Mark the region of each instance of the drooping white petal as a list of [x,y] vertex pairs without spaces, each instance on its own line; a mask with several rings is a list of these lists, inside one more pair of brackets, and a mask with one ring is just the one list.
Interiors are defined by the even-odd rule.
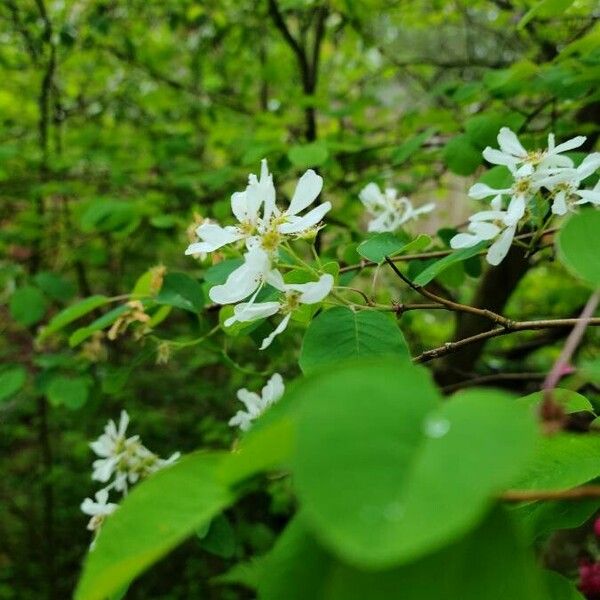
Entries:
[[564,191],[559,191],[555,196],[552,206],[552,213],[558,215],[562,216],[562,215],[566,214],[568,209],[566,201],[566,196]]
[[489,249],[486,258],[490,265],[497,266],[503,260],[510,249],[515,232],[517,226],[510,226],[512,227],[507,227]]
[[246,298],[261,286],[265,277],[270,270],[270,260],[268,254],[261,249],[257,247],[246,253],[244,257],[245,262],[231,273],[224,284],[211,287],[209,292],[209,296],[213,302],[220,304],[228,304],[238,302]]
[[527,152],[518,139],[517,135],[507,127],[502,127],[497,138],[500,149],[504,152],[520,158],[524,158],[527,156]]
[[433,211],[436,207],[436,203],[430,202],[432,203],[427,203],[416,208],[412,210],[412,216],[417,216],[421,214],[426,214]]
[[279,400],[283,395],[285,389],[282,377],[279,373],[274,373],[262,390],[261,395],[264,407],[267,408]]
[[290,284],[286,285],[286,288],[300,293],[300,297],[299,299],[302,304],[312,304],[320,302],[330,293],[333,286],[334,280],[333,276],[330,274],[323,274],[318,281],[299,284]]
[[576,169],[578,177],[581,180],[585,179],[588,177],[600,168],[600,153],[593,153],[586,156],[580,165]]
[[523,216],[525,212],[525,208],[526,202],[524,196],[520,195],[512,198],[508,207],[504,221],[507,225],[511,226],[517,223]]
[[276,328],[268,337],[264,339],[260,347],[260,350],[263,350],[270,346],[276,336],[282,333],[287,328],[289,321],[291,317],[291,313],[288,313]]
[[201,241],[191,244],[186,250],[185,254],[188,255],[203,252],[212,252],[225,245],[239,240],[244,237],[237,228],[229,226],[223,228],[219,225],[215,223],[204,223],[198,227],[196,232]]
[[331,208],[331,203],[328,201],[311,210],[305,215],[301,217],[295,216],[291,216],[288,218],[288,222],[281,224],[278,228],[279,231],[284,234],[289,234],[298,233],[309,229],[321,221],[325,215]]
[[288,215],[296,215],[313,203],[321,192],[323,185],[323,178],[310,168],[302,176],[299,180],[296,187],[288,209],[286,211]]
[[256,393],[248,391],[248,390],[244,388],[237,391],[237,398],[244,404],[248,412],[252,416],[256,416],[261,413],[262,405],[261,398]]
[[472,231],[475,236],[481,240],[490,240],[496,237],[500,231],[500,229],[496,224],[480,221],[482,222],[472,222],[469,227],[469,230]]
[[252,303],[243,303],[237,304],[234,308],[234,315],[225,320],[224,325],[228,328],[236,322],[249,322],[271,316],[277,313],[281,307],[279,302],[257,302]]
[[244,411],[239,410],[228,422],[228,426],[229,425],[233,427],[237,426],[243,431],[248,431],[251,427],[252,422],[252,418],[250,414]]
[[453,237],[450,241],[450,245],[452,249],[457,249],[466,248],[474,246],[481,241],[480,238],[475,235],[468,233],[460,233]]

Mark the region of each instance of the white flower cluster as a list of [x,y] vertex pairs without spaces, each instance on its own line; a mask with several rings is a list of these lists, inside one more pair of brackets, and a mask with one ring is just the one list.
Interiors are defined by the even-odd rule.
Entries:
[[[551,201],[550,215],[562,216],[579,204],[590,203],[600,207],[600,182],[591,190],[579,190],[580,184],[600,167],[600,153],[593,153],[585,157],[579,166],[575,167],[573,161],[562,153],[579,148],[587,139],[580,135],[557,146],[553,134],[548,135],[548,147],[543,150],[528,151],[523,147],[515,133],[506,127],[502,127],[497,137],[500,150],[487,147],[483,152],[484,159],[493,164],[507,166],[514,180],[509,188],[495,189],[483,183],[474,184],[469,191],[469,197],[476,199],[492,198],[490,210],[478,212],[470,217],[466,233],[459,233],[451,239],[451,247],[455,249],[471,247],[482,241],[494,241],[487,254],[487,262],[497,266],[507,254],[519,225],[530,218],[534,196],[539,195]],[[504,208],[506,198],[509,204]]]
[[371,182],[364,187],[358,195],[368,213],[373,217],[368,225],[368,231],[377,233],[386,232],[395,232],[404,224],[420,215],[428,213],[435,209],[435,203],[428,203],[419,207],[415,208],[409,199],[405,197],[398,197],[397,192],[394,188],[387,188],[382,192],[376,183]]
[[[218,304],[235,304],[234,315],[225,321],[227,328],[237,322],[248,322],[279,314],[283,315],[283,319],[274,331],[262,342],[261,349],[268,347],[276,335],[280,334],[287,327],[293,311],[303,304],[314,304],[322,301],[331,291],[334,280],[331,274],[323,274],[315,281],[299,284],[288,284],[284,281],[279,260],[279,251],[282,246],[289,248],[289,241],[293,239],[314,239],[320,222],[331,207],[330,202],[325,202],[308,211],[304,212],[318,197],[323,187],[323,179],[312,170],[306,171],[299,180],[287,210],[280,210],[276,203],[276,194],[272,176],[268,170],[267,161],[262,159],[260,178],[251,173],[245,192],[235,192],[231,198],[231,210],[239,224],[223,227],[215,222],[204,222],[195,230],[200,241],[188,245],[186,254],[210,253],[230,244],[243,243],[244,253],[244,262],[230,274],[224,284],[213,286],[208,293],[212,301]],[[257,296],[267,283],[281,294],[277,301],[257,302]]]
[[97,532],[106,517],[114,512],[118,505],[114,503],[108,502],[109,492],[113,490],[126,495],[130,485],[171,464],[178,460],[180,453],[176,452],[167,459],[162,459],[145,447],[142,443],[138,435],[127,437],[126,432],[129,422],[128,412],[122,410],[118,427],[113,420],[109,420],[104,429],[104,433],[89,446],[99,458],[93,462],[92,479],[104,483],[108,484],[95,494],[95,500],[87,497],[81,505],[81,510],[86,514],[91,516],[88,526],[89,530]]
[[279,400],[283,395],[285,388],[281,374],[275,373],[263,388],[260,396],[256,393],[248,391],[244,388],[237,391],[237,398],[246,406],[246,411],[239,410],[229,421],[229,425],[233,427],[238,426],[243,431],[250,429],[252,422],[265,412],[271,406]]

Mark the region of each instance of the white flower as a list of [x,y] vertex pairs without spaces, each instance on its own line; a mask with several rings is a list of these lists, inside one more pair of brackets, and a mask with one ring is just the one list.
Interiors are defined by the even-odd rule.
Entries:
[[548,137],[548,148],[544,150],[528,151],[521,144],[516,134],[507,127],[502,127],[497,138],[500,150],[486,147],[483,152],[483,157],[492,164],[507,166],[514,175],[524,164],[535,168],[539,171],[560,167],[574,167],[571,159],[560,154],[579,147],[587,140],[585,136],[578,136],[556,146],[554,134],[550,133]]
[[392,232],[408,221],[418,216],[432,211],[435,207],[435,203],[429,203],[415,209],[409,199],[405,197],[397,197],[397,191],[392,188],[386,188],[383,193],[375,183],[371,182],[364,187],[358,195],[367,212],[374,218],[368,224],[368,232]]
[[100,489],[95,495],[95,501],[90,498],[85,498],[80,507],[83,513],[84,513],[92,517],[88,523],[87,528],[92,531],[97,531],[101,526],[106,516],[110,515],[118,508],[118,504],[108,502],[108,491],[105,489]]
[[128,447],[138,441],[139,436],[134,436],[128,439],[125,436],[129,421],[129,417],[126,411],[122,410],[118,427],[113,420],[110,420],[105,427],[104,432],[98,439],[90,444],[91,449],[101,458],[93,463],[93,472],[92,479],[102,482],[107,482],[116,470],[121,457]]
[[587,156],[577,168],[569,168],[557,170],[540,181],[540,185],[549,190],[553,197],[552,212],[558,215],[564,215],[576,205],[588,202],[596,203],[600,202],[600,196],[596,190],[579,190],[580,184],[600,167],[600,153],[594,153]]
[[451,239],[450,244],[453,249],[472,247],[481,242],[495,240],[490,247],[486,256],[487,262],[496,267],[504,258],[510,249],[516,230],[516,225],[507,211],[492,210],[476,213],[469,218],[468,233],[459,233]]
[[273,184],[272,176],[268,171],[267,161],[263,159],[261,163],[261,174],[259,179],[253,174],[249,174],[249,181],[245,191],[232,194],[231,201],[232,212],[238,221],[238,225],[223,227],[214,222],[206,221],[199,226],[196,232],[201,241],[189,245],[184,254],[189,255],[212,252],[226,245],[245,239],[248,245],[252,244],[263,223],[259,213],[262,206],[274,204],[275,198],[275,190]]
[[596,184],[592,190],[578,190],[574,192],[582,198],[574,204],[579,204],[591,203],[595,206],[600,206],[600,179]]
[[286,284],[280,273],[276,272],[269,283],[284,294],[280,301],[258,302],[251,301],[234,306],[234,315],[226,320],[224,324],[228,327],[237,322],[248,322],[268,317],[279,313],[285,316],[272,333],[264,339],[260,348],[261,350],[265,349],[272,343],[273,339],[287,328],[293,311],[303,304],[315,304],[321,302],[330,292],[333,286],[334,280],[332,274],[323,274],[318,281],[299,284]]
[[257,393],[251,392],[244,388],[237,391],[237,398],[246,406],[246,411],[239,410],[235,416],[231,418],[228,424],[231,426],[238,426],[243,431],[250,429],[252,422],[262,414],[272,405],[282,397],[285,389],[281,375],[275,373],[263,388],[260,397]]

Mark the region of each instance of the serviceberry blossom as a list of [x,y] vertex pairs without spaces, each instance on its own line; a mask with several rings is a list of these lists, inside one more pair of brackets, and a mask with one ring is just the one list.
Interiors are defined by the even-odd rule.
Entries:
[[[571,158],[562,153],[581,147],[587,138],[580,135],[556,146],[554,134],[548,135],[548,147],[542,150],[528,151],[523,147],[515,133],[503,126],[497,136],[499,149],[485,148],[482,155],[490,163],[507,167],[512,175],[513,180],[509,187],[495,188],[483,183],[476,183],[469,189],[469,197],[480,200],[492,197],[491,211],[478,212],[469,219],[467,232],[457,234],[450,242],[452,248],[470,247],[482,241],[494,241],[487,254],[487,261],[493,265],[499,264],[507,254],[516,232],[522,223],[540,217],[534,213],[534,198],[549,202],[547,210],[549,217],[553,215],[561,216],[575,209],[577,205],[588,203],[600,206],[600,189],[598,185],[592,190],[580,190],[581,183],[600,167],[600,153],[589,154],[576,168]],[[532,223],[539,226],[539,220]],[[503,208],[507,199],[507,207]]]
[[263,388],[260,397],[257,393],[248,391],[244,388],[237,391],[237,398],[245,405],[246,411],[239,410],[229,421],[229,425],[233,427],[237,426],[243,431],[249,430],[252,425],[252,422],[265,412],[268,408],[279,400],[283,395],[285,388],[281,374],[275,373]]
[[262,350],[270,346],[275,337],[281,333],[287,328],[293,312],[304,304],[315,304],[320,302],[330,293],[334,282],[332,274],[323,274],[318,281],[299,284],[286,284],[279,272],[274,271],[269,282],[273,287],[283,293],[282,298],[278,301],[255,302],[253,298],[250,302],[237,304],[234,309],[234,315],[226,320],[224,324],[228,327],[237,322],[247,322],[269,317],[279,313],[285,316],[276,328],[268,337],[264,339],[260,348]]
[[100,489],[95,495],[95,500],[89,498],[85,498],[80,507],[83,513],[92,516],[87,526],[87,529],[95,532],[99,530],[106,517],[113,513],[118,508],[118,504],[114,503],[108,502],[109,492],[105,489]]
[[[223,305],[235,304],[234,315],[225,321],[225,326],[230,326],[237,321],[247,322],[272,316],[278,313],[283,314],[283,319],[274,332],[263,341],[261,349],[268,347],[275,336],[284,331],[288,325],[292,312],[302,304],[314,304],[323,300],[332,289],[334,281],[332,275],[319,273],[295,254],[289,243],[298,239],[310,240],[314,238],[326,213],[331,209],[331,203],[327,201],[310,208],[322,191],[323,179],[314,171],[309,169],[300,177],[287,209],[282,209],[277,205],[272,176],[268,171],[267,162],[263,158],[260,178],[250,174],[246,191],[233,194],[231,200],[232,211],[239,225],[222,227],[215,223],[201,223],[196,232],[201,241],[190,245],[185,253],[212,252],[230,244],[237,244],[237,249],[243,251],[243,263],[229,274],[225,282],[209,289],[209,296],[213,302]],[[317,277],[318,281],[299,284],[285,284],[282,271],[290,268],[288,256],[284,264],[280,259],[280,250],[293,254],[294,270],[307,270]],[[256,302],[258,294],[268,285],[283,294],[279,301],[265,302]]]
[[428,213],[435,209],[435,203],[428,203],[419,207],[415,208],[409,199],[405,197],[398,197],[397,192],[394,188],[387,188],[382,192],[376,183],[371,182],[360,191],[359,197],[367,212],[373,217],[368,225],[368,232],[393,232],[397,230],[408,221],[416,218],[420,215]]
[[92,517],[87,527],[97,533],[105,518],[117,509],[117,504],[108,502],[110,490],[127,494],[129,486],[159,470],[177,461],[180,456],[179,452],[174,453],[167,459],[162,459],[152,452],[142,444],[138,435],[127,437],[127,428],[129,424],[129,415],[124,409],[121,413],[118,425],[110,419],[98,439],[90,443],[90,447],[99,458],[93,462],[92,479],[108,484],[95,494],[95,501],[87,497],[81,505],[81,510]]

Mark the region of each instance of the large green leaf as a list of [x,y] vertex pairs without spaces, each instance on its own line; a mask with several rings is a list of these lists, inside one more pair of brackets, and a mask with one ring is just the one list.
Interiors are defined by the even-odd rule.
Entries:
[[469,138],[465,135],[460,135],[453,138],[446,144],[443,154],[444,162],[453,173],[464,176],[472,174],[482,162],[482,158],[481,151],[474,147]]
[[233,500],[233,496],[226,486],[216,481],[216,468],[223,456],[216,454],[197,453],[181,459],[178,463],[159,472],[137,486],[125,499],[116,512],[107,519],[93,549],[88,555],[75,596],[76,600],[105,600],[141,573],[197,529],[201,525],[209,521]]
[[95,295],[80,301],[73,305],[66,308],[54,316],[42,331],[39,337],[42,339],[58,331],[67,325],[106,303],[110,300],[104,295]]
[[600,244],[600,211],[586,210],[573,216],[562,226],[557,238],[557,243],[559,258],[566,268],[576,276],[595,287],[600,287]]
[[431,242],[431,238],[427,235],[421,234],[409,242],[406,241],[406,236],[386,232],[377,234],[361,243],[357,248],[357,252],[366,259],[379,263],[383,262],[386,256],[393,256],[401,253],[414,252],[425,249]]
[[258,600],[305,600],[389,600],[399,598],[403,600],[431,600],[438,597],[448,600],[546,600],[542,574],[536,566],[533,557],[520,538],[512,522],[502,510],[496,510],[477,529],[458,542],[408,565],[381,572],[371,573],[358,570],[342,563],[320,546],[306,527],[301,515],[293,520],[281,536],[273,550],[266,558],[259,574]]
[[493,497],[511,484],[530,460],[536,440],[535,422],[527,407],[517,405],[503,394],[488,390],[470,390],[441,405],[426,371],[401,361],[381,361],[377,364],[355,364],[310,378],[294,392],[300,403],[296,453],[293,464],[295,480],[306,516],[314,530],[328,547],[354,565],[378,569],[413,560],[455,540],[477,524],[488,508]]
[[374,311],[353,311],[345,307],[336,307],[322,313],[312,321],[305,334],[301,350],[300,365],[305,374],[333,363],[348,359],[373,356],[394,355],[406,360],[409,356],[406,342],[394,319],[389,315]]
[[46,391],[48,399],[51,405],[56,407],[63,406],[71,410],[76,410],[82,407],[86,402],[89,394],[90,378],[83,376],[72,376],[70,377],[59,375],[52,378]]
[[486,242],[481,242],[473,247],[461,249],[456,251],[435,262],[426,268],[415,278],[414,282],[416,285],[423,286],[427,284],[437,277],[443,272],[455,264],[462,262],[480,253],[482,249],[486,247]]
[[10,313],[14,320],[24,326],[31,326],[39,322],[43,317],[46,311],[47,303],[45,296],[36,286],[27,285],[17,289],[11,296],[9,303]]

